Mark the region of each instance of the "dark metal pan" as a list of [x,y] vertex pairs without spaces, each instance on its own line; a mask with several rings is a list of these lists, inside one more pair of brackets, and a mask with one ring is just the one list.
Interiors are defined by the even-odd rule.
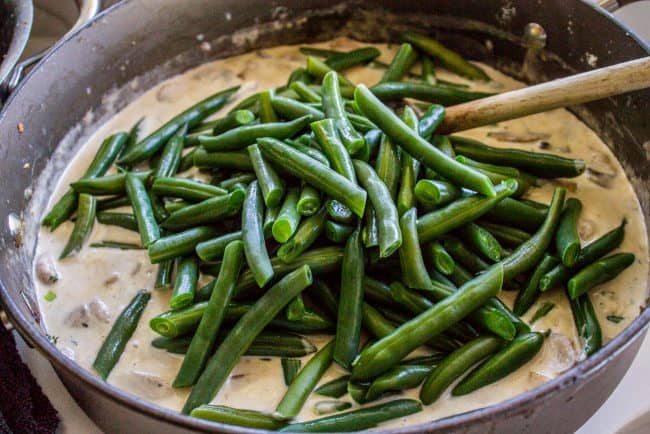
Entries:
[[[32,294],[31,268],[38,222],[47,195],[31,195],[32,187],[52,185],[60,174],[44,168],[64,164],[97,125],[155,83],[204,62],[264,46],[320,40],[344,34],[368,41],[393,40],[395,30],[410,28],[428,32],[472,58],[479,59],[532,83],[591,69],[588,60],[596,58],[598,67],[648,55],[649,47],[602,9],[580,0],[456,0],[420,1],[400,0],[335,2],[327,0],[184,0],[181,8],[176,0],[130,0],[113,7],[55,48],[30,74],[10,98],[0,116],[0,271],[2,301],[16,328],[49,359],[72,394],[98,425],[108,432],[130,433],[243,432],[247,430],[191,419],[129,395],[105,383],[67,359],[47,339],[39,321],[38,308]],[[616,387],[638,351],[650,317],[650,311],[643,307],[638,318],[598,353],[553,380],[526,393],[496,405],[417,426],[394,431],[406,433],[486,433],[555,433],[572,432],[589,418]],[[650,92],[642,91],[589,104],[573,110],[612,147],[632,181],[647,220],[650,213],[650,121]],[[520,35],[528,22],[539,22],[549,35],[547,47],[530,60],[525,77],[521,72],[526,49]],[[103,95],[116,90],[119,98],[111,107],[104,105]],[[211,42],[211,51],[201,50],[197,35]],[[90,111],[95,122],[78,124]],[[137,89],[128,85],[134,77],[139,77]],[[24,123],[22,134],[15,126]]]

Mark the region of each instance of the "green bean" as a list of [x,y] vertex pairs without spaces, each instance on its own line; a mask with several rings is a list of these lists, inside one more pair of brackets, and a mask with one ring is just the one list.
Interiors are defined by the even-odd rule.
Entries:
[[285,385],[289,386],[293,382],[301,367],[301,360],[298,359],[282,358],[281,361],[282,368]]
[[580,252],[580,240],[577,227],[579,215],[582,208],[582,203],[577,199],[571,198],[566,201],[564,210],[560,219],[555,236],[555,242],[559,257],[564,265],[571,268],[575,263]]
[[291,83],[290,88],[298,94],[299,94],[302,100],[308,103],[321,103],[321,96],[306,84],[300,81],[295,82]]
[[152,190],[148,190],[147,193],[153,214],[155,219],[157,223],[161,223],[164,220],[170,215],[166,208],[164,203],[161,198],[158,197]]
[[431,104],[422,116],[419,122],[418,129],[418,134],[426,140],[430,140],[437,127],[443,122],[446,111],[444,106],[439,104]]
[[371,401],[379,398],[388,392],[406,390],[414,388],[420,385],[433,369],[433,366],[419,365],[402,365],[391,369],[374,380],[371,384],[367,392],[365,399]]
[[404,365],[420,365],[435,366],[439,365],[443,361],[446,356],[446,354],[439,352],[434,351],[430,355],[418,356],[403,360],[402,363]]
[[338,306],[336,337],[333,357],[336,362],[348,370],[353,360],[357,356],[359,349],[362,315],[364,264],[364,254],[359,230],[357,230],[347,239],[342,265],[340,295],[341,301]]
[[479,221],[479,226],[483,228],[489,232],[501,243],[508,246],[515,247],[519,246],[530,238],[531,234],[525,231],[507,226],[483,221]]
[[298,192],[294,189],[290,189],[287,194],[280,210],[272,225],[272,233],[275,240],[280,243],[286,243],[297,230],[300,219],[300,215],[297,210]]
[[334,413],[346,410],[352,407],[351,403],[345,401],[326,400],[315,403],[313,407],[314,412],[319,415],[322,415]]
[[458,349],[448,356],[430,373],[422,387],[420,394],[421,401],[427,406],[437,400],[446,389],[455,381],[479,362],[489,356],[500,348],[503,342],[502,340],[495,337],[487,336],[483,336],[477,338]]
[[243,246],[241,241],[233,241],[226,246],[224,256],[219,275],[214,285],[214,289],[201,318],[199,325],[193,337],[178,373],[173,383],[173,387],[187,387],[196,383],[203,369],[213,347],[227,307],[233,294],[235,285],[241,269],[243,252]]
[[444,106],[449,106],[459,104],[494,95],[493,93],[474,91],[458,88],[440,85],[431,85],[427,83],[397,82],[384,82],[369,88],[375,97],[382,101],[388,101],[399,100],[405,98],[410,98],[427,102],[440,104]]
[[226,406],[210,404],[205,404],[199,406],[191,411],[190,416],[224,424],[249,428],[269,430],[276,430],[283,427],[286,423],[277,420],[272,416],[258,411],[245,409],[239,409]]
[[334,353],[334,343],[332,340],[314,355],[300,372],[289,386],[284,396],[274,412],[274,417],[281,420],[289,420],[297,416],[309,395],[332,362]]
[[276,207],[274,208],[267,208],[264,215],[263,228],[263,233],[266,240],[272,237],[272,228],[280,210],[280,207]]
[[129,152],[125,153],[119,158],[118,163],[131,165],[144,160],[155,154],[185,123],[190,129],[197,125],[204,119],[224,106],[230,98],[239,88],[238,86],[219,92],[194,105],[165,123],[158,129],[135,145]]
[[[122,172],[117,174],[93,178],[84,178],[70,184],[73,190],[78,193],[85,193],[95,195],[118,195],[125,194],[126,190],[125,182],[126,172]],[[145,183],[153,171],[146,171],[130,172],[139,178]]]
[[326,222],[326,213],[323,208],[318,213],[304,220],[300,225],[294,234],[285,244],[281,245],[277,252],[278,258],[286,263],[293,262],[315,242],[324,230]]
[[375,166],[375,170],[378,176],[388,189],[391,198],[394,200],[396,197],[399,184],[401,164],[397,148],[386,135],[383,135],[380,144]]
[[575,299],[596,286],[611,280],[614,278],[635,262],[635,255],[631,253],[619,253],[601,259],[588,265],[582,269],[570,279],[567,284],[568,293],[571,299]]
[[338,52],[331,55],[327,56],[326,65],[336,71],[338,71],[352,67],[360,64],[369,62],[380,56],[380,51],[374,47],[363,47],[347,52]]
[[410,44],[405,43],[400,46],[388,67],[385,71],[379,83],[390,82],[399,82],[410,69],[417,59],[417,53]]
[[174,262],[173,260],[168,260],[161,262],[158,266],[154,288],[158,290],[170,288],[172,284],[172,277]]
[[255,278],[256,283],[260,287],[265,286],[273,277],[274,273],[265,243],[263,231],[263,210],[262,195],[256,180],[249,185],[243,206],[242,215],[242,239],[244,243],[244,250],[247,263]]
[[460,227],[458,232],[462,238],[470,247],[479,252],[484,256],[492,261],[497,262],[501,259],[503,253],[501,245],[495,237],[487,230],[474,223],[468,223],[468,224]]
[[575,177],[583,173],[585,169],[585,161],[577,159],[570,159],[551,154],[526,151],[515,149],[490,147],[475,140],[463,137],[452,135],[450,138],[457,153],[482,162],[510,166],[524,170],[532,174],[542,178]]
[[270,208],[273,208],[281,205],[285,190],[284,183],[275,170],[263,157],[258,145],[254,144],[247,148],[252,165],[256,175],[258,184],[263,196],[265,205]]
[[452,391],[452,396],[458,396],[465,395],[485,386],[495,382],[505,377],[518,369],[532,359],[540,350],[544,340],[544,335],[536,332],[532,332],[517,336],[517,337],[468,374],[461,382],[456,385]]
[[149,196],[142,181],[131,173],[127,173],[125,180],[127,193],[132,205],[140,233],[142,243],[146,248],[160,237],[160,230],[156,221]]
[[367,164],[358,160],[353,160],[355,170],[359,177],[363,186],[367,191],[376,216],[380,251],[380,257],[388,257],[402,245],[402,236],[399,225],[399,219],[396,207],[391,198],[390,192],[383,181],[379,178],[375,171]]
[[345,111],[344,106],[339,87],[339,83],[344,83],[335,71],[331,71],[324,75],[322,85],[323,93],[322,100],[323,110],[327,117],[333,119],[341,140],[348,151],[350,155],[354,155],[365,145],[365,138],[357,132],[351,124]]
[[507,198],[485,215],[485,218],[493,222],[505,225],[511,225],[524,230],[537,230],[543,222],[548,211],[548,207],[544,208],[534,207],[526,203],[511,198]]
[[[128,135],[124,133],[119,133],[110,136],[103,141],[99,149],[81,179],[89,179],[103,176],[113,163],[124,147],[128,139]],[[42,225],[53,231],[64,222],[68,220],[77,209],[78,201],[78,194],[74,191],[70,189],[59,199],[42,220]]]
[[227,190],[213,185],[189,179],[170,177],[161,177],[154,180],[152,186],[152,191],[159,196],[174,197],[194,202],[198,202],[218,196],[222,196],[227,194]]
[[163,221],[161,225],[163,228],[175,231],[203,224],[208,224],[216,222],[222,219],[233,215],[241,209],[245,194],[242,190],[234,190],[228,194],[214,197],[182,208],[170,214],[168,218]]
[[325,222],[325,233],[327,238],[331,241],[337,243],[345,243],[354,230],[355,230],[353,226],[349,226],[340,224],[329,220]]
[[401,399],[387,402],[373,406],[358,409],[304,422],[291,424],[279,430],[283,432],[343,432],[363,430],[377,426],[380,423],[388,420],[407,416],[418,412],[422,410],[421,404],[417,400]]
[[273,107],[278,114],[287,119],[297,119],[306,116],[310,116],[312,121],[322,120],[326,117],[321,110],[307,104],[292,99],[279,96],[275,96],[272,100]]
[[555,308],[555,304],[551,302],[544,302],[535,312],[533,315],[530,320],[530,324],[532,325],[540,319],[547,315],[549,312]]
[[228,130],[238,127],[250,124],[255,120],[255,114],[248,110],[235,110],[223,117],[215,120],[204,122],[191,129],[191,133],[195,133],[207,131],[211,131],[212,135],[217,135]]
[[308,145],[305,145],[301,143],[287,139],[284,142],[299,151],[305,154],[324,165],[328,167],[331,167],[330,161],[328,159],[323,153],[316,149]]
[[121,227],[125,229],[133,231],[138,232],[137,220],[133,214],[126,213],[108,212],[99,212],[96,216],[98,222],[102,224],[116,226]]
[[287,85],[290,85],[295,82],[302,82],[308,84],[313,83],[313,77],[309,74],[305,68],[295,68],[291,73],[287,81]]
[[119,241],[105,240],[89,244],[91,248],[107,248],[125,250],[142,250],[145,248],[139,244],[133,243],[127,243]]
[[260,91],[258,95],[259,113],[260,120],[261,124],[274,123],[278,122],[278,117],[273,108],[271,102],[272,98],[275,93],[273,89]]
[[171,235],[159,239],[148,247],[149,258],[152,263],[157,263],[180,256],[192,253],[195,249],[196,245],[200,242],[214,237],[217,233],[213,227],[201,226],[193,228]]
[[243,110],[248,109],[256,115],[259,113],[259,93],[254,94],[250,95],[242,100],[233,107],[228,113],[229,114],[239,110]]
[[446,250],[452,257],[457,264],[460,264],[474,274],[478,273],[490,267],[486,262],[473,252],[463,243],[458,238],[450,237],[444,240],[444,246]]
[[[183,408],[182,412],[186,414],[195,408],[212,400],[223,384],[236,363],[250,345],[253,340],[289,301],[312,283],[312,275],[308,266],[304,266],[287,275],[267,291],[236,324],[208,362],[205,369],[194,386]],[[256,187],[248,191],[255,191]],[[257,202],[262,202],[260,197]]]
[[93,363],[93,367],[102,379],[106,380],[113,368],[119,360],[127,343],[135,331],[142,313],[151,297],[150,293],[144,290],[140,290],[129,303],[116,319],[112,326],[110,331],[104,340]]
[[494,296],[500,291],[503,280],[503,269],[500,263],[496,265],[484,273],[468,282],[451,295],[411,320],[399,326],[394,332],[365,348],[353,363],[351,379],[356,380],[363,380],[372,378],[388,370],[411,351],[442,332],[482,305],[488,299]]
[[556,188],[554,192],[552,201],[549,207],[547,215],[544,221],[536,233],[528,240],[515,249],[513,253],[501,261],[504,269],[504,280],[508,282],[518,275],[527,271],[539,263],[552,240],[560,218],[564,202],[565,192],[564,188]]
[[364,114],[384,132],[394,143],[398,143],[407,153],[449,180],[485,195],[492,196],[496,195],[494,187],[489,179],[484,175],[453,160],[427,142],[405,124],[387,107],[378,99],[363,85],[358,85],[355,91],[355,100]]
[[312,122],[310,126],[315,135],[317,140],[326,156],[335,171],[342,175],[352,182],[356,183],[356,176],[349,153],[342,141],[337,130],[335,121],[329,118],[320,121]]
[[142,128],[142,124],[146,118],[142,117],[133,125],[129,131],[126,145],[121,149],[120,154],[124,153],[136,145],[139,140],[141,133]]
[[366,198],[366,192],[341,175],[279,141],[271,138],[264,138],[257,141],[265,157],[273,163],[280,165],[288,172],[320,190],[349,207],[357,215],[362,217],[365,206]]
[[428,244],[427,249],[432,262],[436,270],[437,270],[444,275],[449,275],[453,272],[455,265],[455,261],[449,254],[441,243],[437,241],[433,241],[435,242]]
[[426,207],[435,207],[448,204],[459,198],[461,194],[461,189],[452,184],[445,181],[426,179],[421,179],[415,184],[414,191],[415,196],[418,202]]
[[325,204],[325,208],[331,219],[338,223],[345,224],[354,224],[356,218],[352,211],[346,206],[340,202],[332,199],[328,199]]
[[193,165],[199,168],[218,168],[239,170],[246,171],[252,171],[253,167],[247,152],[243,151],[229,152],[212,152],[208,153],[203,147],[198,147],[193,154]]
[[112,209],[130,206],[130,201],[126,195],[122,196],[116,196],[108,197],[104,199],[97,200],[97,212]]
[[[411,208],[415,206],[415,199],[414,190],[418,175],[420,166],[419,161],[415,159],[405,152],[400,155],[401,164],[400,173],[399,188],[397,196],[397,208],[400,216]],[[416,114],[410,106],[405,106],[402,118],[409,127],[416,131],[418,130],[418,119]]]
[[315,393],[320,395],[329,397],[338,398],[346,394],[347,392],[347,384],[349,380],[349,375],[344,375],[322,385],[315,389]]
[[421,58],[421,80],[427,83],[432,84],[436,84],[436,76],[435,72],[434,65],[432,58],[424,54]]
[[187,124],[183,124],[172,136],[166,143],[162,151],[153,176],[154,178],[161,177],[169,177],[174,176],[180,167],[184,145],[185,137],[187,130]]
[[299,295],[292,300],[287,306],[286,310],[286,319],[289,321],[299,321],[303,319],[307,312],[306,306],[305,306],[303,298]]
[[78,194],[78,201],[75,224],[67,243],[58,259],[63,259],[70,255],[79,251],[91,233],[94,223],[96,211],[96,198],[88,194]]
[[377,222],[374,209],[370,206],[366,208],[364,216],[364,225],[362,229],[362,238],[364,242],[364,246],[367,248],[375,247],[379,245],[378,231]]
[[521,316],[525,314],[540,296],[539,285],[541,277],[558,264],[558,259],[552,255],[546,254],[537,266],[529,279],[526,287],[518,293],[514,304],[513,311],[516,315]]
[[255,174],[243,172],[239,174],[235,175],[230,178],[220,181],[217,186],[222,189],[228,191],[232,191],[236,186],[241,185],[246,185],[246,186],[256,179]]
[[462,56],[446,47],[439,42],[431,38],[424,35],[412,32],[405,32],[401,34],[401,39],[412,44],[418,49],[441,62],[443,66],[453,72],[473,80],[478,80],[489,81],[490,79],[482,69],[464,59]]
[[503,175],[510,178],[517,178],[522,174],[517,168],[500,165],[496,165],[482,162],[474,160],[468,157],[463,155],[458,155],[457,160],[476,168],[483,169],[486,171],[495,173]]
[[583,352],[587,357],[592,355],[602,347],[602,331],[588,293],[573,299],[567,295],[571,308],[577,332],[583,347]]
[[560,264],[545,274],[540,281],[540,289],[542,292],[565,283],[579,270],[589,265],[606,254],[619,246],[623,240],[624,236],[624,230],[626,223],[625,218],[620,225],[593,242],[581,249],[581,251],[573,267],[570,268]]
[[184,308],[192,304],[195,296],[198,279],[198,263],[195,257],[186,257],[177,259],[177,268],[176,277],[171,298],[169,302],[170,308],[174,310]]
[[400,219],[400,226],[403,242],[399,250],[399,255],[403,282],[410,288],[423,289],[427,289],[431,288],[431,281],[426,268],[419,243],[416,225],[417,217],[416,209],[412,208],[404,213]]
[[[181,157],[181,162],[178,169],[178,172],[181,173],[186,171],[193,167],[194,167],[194,156],[198,149],[199,149],[198,144],[198,139],[196,145],[196,146],[188,152],[184,154],[182,158]],[[188,141],[191,136],[186,136],[186,142]]]
[[451,203],[445,207],[425,214],[419,218],[417,224],[418,232],[421,242],[428,242],[446,233],[472,221],[484,214],[495,207],[497,203],[514,193],[517,188],[517,182],[513,180],[508,180],[495,187],[496,196],[488,197],[475,195],[464,198]]
[[[319,79],[324,80],[326,75],[334,70],[324,62],[312,56],[307,56],[307,71],[313,76]],[[338,78],[338,82],[340,83],[341,87],[354,87],[354,85],[341,74]]]
[[[458,159],[452,146],[450,141],[447,136],[441,135],[434,135],[431,139],[432,145],[437,148],[446,155],[451,158]],[[491,178],[492,182],[495,184],[504,180],[507,177],[499,177],[498,182]]]

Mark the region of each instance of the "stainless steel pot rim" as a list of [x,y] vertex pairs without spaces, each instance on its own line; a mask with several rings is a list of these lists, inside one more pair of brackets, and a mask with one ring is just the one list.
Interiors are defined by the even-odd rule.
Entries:
[[[497,418],[529,411],[518,407],[523,403],[533,401],[542,402],[553,397],[554,393],[596,374],[599,368],[624,351],[634,338],[643,333],[650,323],[650,308],[645,306],[639,316],[618,335],[604,346],[599,352],[553,379],[529,391],[512,398],[490,406],[443,418],[424,424],[383,431],[394,434],[414,434],[433,429],[452,429],[464,424],[486,422]],[[11,321],[19,332],[40,352],[53,364],[56,370],[81,379],[86,385],[102,395],[132,410],[183,428],[209,432],[214,431],[236,434],[241,433],[259,433],[268,431],[238,427],[200,420],[157,405],[128,393],[103,381],[65,356],[43,335],[41,331],[22,316],[16,302],[11,299],[0,281],[0,297]],[[28,85],[32,74],[57,53],[58,49],[69,41],[76,39],[88,28],[104,18],[114,10],[137,0],[125,0],[103,11],[91,21],[68,35],[54,46],[40,64],[34,68],[11,95],[5,105],[10,105],[22,87]],[[643,40],[611,14],[588,0],[580,0],[625,30],[627,35],[650,53],[650,45]],[[3,110],[0,114],[0,122],[4,119]]]
[[12,39],[5,56],[0,63],[0,84],[8,79],[14,67],[18,61],[28,41],[33,21],[33,6],[32,1],[13,0],[16,21],[13,31]]

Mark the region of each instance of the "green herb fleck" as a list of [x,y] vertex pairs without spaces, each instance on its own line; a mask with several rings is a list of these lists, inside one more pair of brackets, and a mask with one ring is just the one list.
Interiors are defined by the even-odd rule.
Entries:
[[44,298],[46,301],[51,302],[56,299],[57,295],[57,294],[51,291],[48,291],[44,296]]
[[615,323],[616,324],[620,323],[624,318],[624,317],[616,315],[609,315],[605,318],[611,322]]
[[555,304],[550,302],[545,302],[543,305],[538,308],[531,319],[530,323],[531,325],[549,313],[555,306]]

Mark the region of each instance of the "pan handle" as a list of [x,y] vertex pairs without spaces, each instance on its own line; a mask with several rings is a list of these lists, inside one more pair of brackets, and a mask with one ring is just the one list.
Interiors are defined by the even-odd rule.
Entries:
[[[14,90],[22,79],[26,70],[40,61],[50,51],[52,46],[23,60],[16,64],[11,74],[2,86],[2,100],[4,101],[9,94]],[[72,27],[63,37],[64,38],[94,18],[101,9],[101,0],[76,0],[80,13],[78,19]]]

